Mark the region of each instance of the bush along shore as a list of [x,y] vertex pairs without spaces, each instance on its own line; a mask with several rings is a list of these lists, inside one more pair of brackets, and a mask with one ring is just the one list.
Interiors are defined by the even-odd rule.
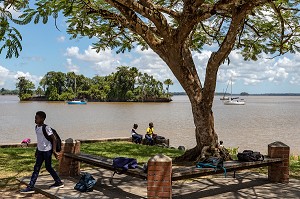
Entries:
[[[184,151],[172,148],[165,148],[154,146],[150,146],[134,144],[129,142],[121,141],[116,141],[112,142],[111,141],[107,142],[81,143],[81,152],[97,155],[109,158],[120,157],[119,156],[136,158],[139,164],[141,165],[147,162],[149,158],[150,158],[159,153],[162,153],[172,158],[178,157],[184,153]],[[0,148],[0,189],[4,191],[14,191],[19,189],[19,182],[15,179],[25,176],[30,176],[32,172],[35,161],[34,155],[35,147],[28,147],[24,148],[20,147],[15,147],[13,148]],[[290,160],[290,177],[300,179],[300,156],[295,155],[291,155]],[[230,149],[231,155],[236,159],[237,149],[239,148]],[[53,164],[54,168],[58,168],[58,161],[54,159]],[[256,169],[257,172],[265,173],[267,169]],[[43,166],[41,173],[47,172]],[[82,168],[83,170],[85,167],[83,163]]]

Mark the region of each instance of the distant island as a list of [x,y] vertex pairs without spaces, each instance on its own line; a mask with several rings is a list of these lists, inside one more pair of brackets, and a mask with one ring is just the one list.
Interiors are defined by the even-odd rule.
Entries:
[[[44,75],[44,76],[39,83],[40,86],[36,89],[34,83],[24,77],[19,77],[16,86],[20,101],[61,101],[82,100],[96,102],[170,102],[172,94],[169,93],[169,86],[174,84],[171,79],[167,79],[163,82],[156,80],[153,76],[139,72],[136,67],[121,66],[117,67],[117,71],[105,76],[101,76],[97,75],[91,78],[82,75],[78,75],[73,72],[66,73],[51,71]],[[164,89],[163,85],[167,87]]]

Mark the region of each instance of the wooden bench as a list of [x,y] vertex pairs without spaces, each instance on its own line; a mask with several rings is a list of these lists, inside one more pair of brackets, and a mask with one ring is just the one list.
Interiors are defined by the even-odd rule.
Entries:
[[[107,158],[106,158],[99,156],[82,153],[75,154],[69,153],[64,153],[64,157],[65,156],[69,158],[95,166],[105,169],[113,171],[115,171],[115,169],[112,165],[113,163],[113,159]],[[128,169],[124,174],[135,177],[143,179],[147,179],[147,175],[142,168],[138,166],[136,169]]]
[[[152,198],[163,197],[172,198],[172,181],[187,179],[210,175],[219,174],[225,172],[222,170],[216,170],[212,168],[204,168],[198,169],[195,165],[186,167],[180,167],[172,166],[172,159],[162,154],[158,154],[148,160],[148,172],[144,173],[143,169],[139,167],[139,168],[126,171],[124,174],[143,179],[147,179],[147,197]],[[262,161],[250,162],[228,161],[224,162],[224,166],[228,172],[234,172],[241,170],[269,166],[268,171],[268,178],[270,182],[289,183],[289,161],[290,147],[281,142],[275,142],[268,145],[268,156]],[[112,165],[112,159],[105,158],[88,154],[80,153],[80,141],[67,140],[67,141],[63,143],[62,158],[60,159],[59,172],[61,176],[75,176],[80,174],[80,166],[79,162],[83,162],[106,169],[113,171],[115,170]]]
[[[197,168],[194,166],[189,166],[187,167],[180,167],[172,169],[172,181],[175,181],[185,179],[194,178],[203,176],[212,175],[223,173],[224,173],[224,169],[219,169],[215,170],[214,168]],[[273,164],[280,163],[284,162],[282,158],[270,158],[266,157],[263,161],[248,162],[232,161],[226,161],[224,162],[224,166],[226,170],[226,172],[234,172],[234,176],[232,177],[236,177],[235,176],[236,171],[241,170],[263,167],[267,166],[271,166]]]
[[[220,169],[216,170],[212,168],[196,168],[196,166],[180,166],[182,167],[172,168],[172,181],[201,177],[202,176],[213,175],[217,174],[224,173],[224,170]],[[249,162],[232,161],[228,161],[224,162],[224,166],[227,172],[234,172],[234,178],[236,171],[241,170],[270,166],[276,163],[282,163],[283,159],[281,158],[270,158],[266,157],[263,161]],[[99,156],[82,153],[76,154],[68,153],[64,153],[65,156],[72,159],[108,170],[115,171],[115,169],[112,165],[113,159],[103,157]],[[131,169],[127,170],[124,174],[135,177],[143,179],[147,179],[147,174],[140,166],[135,169]]]

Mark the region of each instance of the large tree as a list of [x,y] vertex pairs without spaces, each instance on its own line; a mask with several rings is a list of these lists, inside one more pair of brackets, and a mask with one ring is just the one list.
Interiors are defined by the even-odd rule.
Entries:
[[[20,24],[26,24],[32,20],[37,24],[41,18],[44,24],[51,14],[56,20],[61,13],[67,18],[68,26],[68,33],[74,38],[81,36],[98,38],[93,47],[99,51],[108,47],[117,48],[117,52],[123,52],[129,50],[135,46],[140,45],[144,48],[150,48],[161,57],[171,70],[187,94],[191,103],[194,120],[197,145],[192,149],[186,152],[182,159],[189,160],[195,160],[204,146],[216,143],[218,138],[214,128],[214,121],[212,109],[218,70],[221,64],[227,60],[231,50],[238,49],[246,60],[251,59],[256,60],[261,53],[280,55],[290,52],[300,51],[298,45],[299,41],[299,0],[290,1],[286,0],[179,0],[173,1],[155,0],[52,0],[37,0],[34,8],[25,8]],[[211,55],[206,65],[205,79],[200,80],[192,55],[192,51],[200,51],[206,44],[210,45],[215,44],[215,50]]]

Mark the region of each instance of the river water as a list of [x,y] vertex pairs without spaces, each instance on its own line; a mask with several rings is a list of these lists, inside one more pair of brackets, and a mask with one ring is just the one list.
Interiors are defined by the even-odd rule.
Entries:
[[[193,119],[189,102],[187,96],[174,96],[172,102],[168,103],[145,103],[91,102],[86,105],[69,105],[63,102],[20,102],[17,96],[0,96],[0,143],[19,143],[23,139],[28,137],[36,141],[34,130],[34,118],[36,111],[42,110],[47,113],[47,118],[45,122],[54,128],[58,131],[62,139],[72,138],[77,139],[92,139],[114,137],[125,137],[130,136],[130,131],[134,122],[139,125],[138,132],[144,134],[149,122],[154,122],[155,133],[166,137],[170,139],[170,144],[175,147],[182,145],[189,149],[195,146],[195,137]],[[292,154],[300,154],[300,124],[299,120],[300,116],[300,97],[279,96],[249,96],[245,98],[246,102],[246,106],[235,106],[223,105],[222,101],[216,95],[213,107],[215,122],[215,128],[220,140],[224,140],[224,145],[228,147],[239,147],[239,151],[246,149],[252,149],[267,153],[267,144],[277,141],[281,141],[290,146]]]

